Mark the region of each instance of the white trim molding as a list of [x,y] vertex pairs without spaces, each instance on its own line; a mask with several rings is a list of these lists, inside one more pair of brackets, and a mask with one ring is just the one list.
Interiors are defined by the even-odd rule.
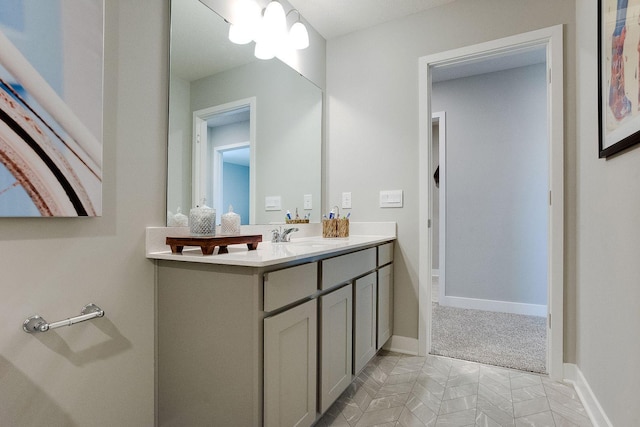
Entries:
[[586,379],[577,365],[570,363],[564,363],[564,372],[565,380],[573,385],[594,427],[613,427],[612,423],[609,419],[592,390]]
[[395,352],[400,353],[412,355],[418,355],[418,340],[419,339],[395,335],[392,335],[383,348],[386,350]]
[[449,296],[440,297],[439,305],[468,309],[472,309],[488,311],[545,317],[547,316],[547,305],[531,304],[514,302],[491,300]]
[[[476,60],[515,51],[544,46],[546,50],[546,60],[549,76],[547,92],[548,135],[549,141],[549,191],[550,203],[548,216],[549,224],[548,250],[549,256],[548,273],[547,370],[551,379],[558,380],[563,379],[563,350],[564,316],[563,312],[564,282],[564,147],[563,28],[561,24],[537,30],[500,39],[422,57],[418,59],[419,77],[419,186],[419,218],[424,219],[419,229],[419,285],[418,354],[427,355],[431,345],[431,327],[432,257],[431,248],[432,236],[427,224],[430,217],[432,192],[430,186],[429,166],[431,161],[432,116],[431,105],[431,82],[432,68],[449,64]],[[439,265],[442,283],[446,281],[446,272]]]

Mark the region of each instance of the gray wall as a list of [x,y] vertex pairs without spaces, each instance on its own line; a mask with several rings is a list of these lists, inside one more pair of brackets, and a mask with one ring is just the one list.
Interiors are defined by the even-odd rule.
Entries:
[[192,164],[191,141],[193,121],[190,106],[190,83],[172,76],[170,85],[169,124],[170,133],[168,137],[167,186],[167,204],[168,210],[175,214],[179,206],[183,214],[187,215],[191,207],[191,200],[192,196],[191,185]]
[[[0,244],[2,279],[2,297],[0,301],[0,422],[3,426],[152,426],[154,421],[154,266],[144,255],[145,226],[164,224],[166,161],[168,2],[106,0],[105,5],[105,39],[103,165],[103,216],[98,218],[3,218],[0,222]],[[89,302],[95,302],[107,312],[104,318],[36,335],[25,334],[20,325],[26,317],[39,312],[49,322],[80,314],[80,309]]]
[[539,64],[436,83],[432,91],[432,111],[446,111],[447,134],[446,149],[446,199],[446,242],[445,275],[447,296],[542,305],[547,304],[548,152],[546,97],[546,64]]
[[[398,239],[395,256],[394,334],[414,338],[418,337],[418,229],[427,220],[419,218],[418,169],[418,57],[559,24],[565,24],[565,117],[566,229],[565,358],[568,362],[575,360],[575,213],[575,91],[573,82],[575,50],[575,12],[573,0],[482,0],[459,0],[452,3],[372,28],[352,33],[327,42],[327,205],[339,204],[341,191],[351,191],[353,203],[352,216],[353,221],[388,220],[398,222]],[[379,190],[404,189],[404,209],[379,209],[378,204]]]
[[[640,233],[640,147],[636,147],[623,154],[608,160],[598,159],[597,36],[594,26],[597,21],[596,1],[577,0],[578,34],[578,67],[581,71],[577,74],[578,138],[578,229],[577,332],[577,352],[576,361],[594,393],[614,426],[640,426],[640,410],[637,397],[640,393],[640,370],[636,367],[640,356],[640,341],[637,334],[640,328]],[[637,45],[637,39],[628,41],[630,46]]]

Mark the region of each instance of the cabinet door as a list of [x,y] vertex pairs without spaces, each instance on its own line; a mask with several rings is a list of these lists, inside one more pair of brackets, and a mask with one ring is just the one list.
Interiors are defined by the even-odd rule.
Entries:
[[387,341],[391,337],[393,326],[393,264],[390,264],[378,270],[378,306],[377,329],[377,349],[379,350]]
[[312,300],[264,320],[264,427],[287,426],[310,426],[316,419],[317,349],[317,300]]
[[355,312],[354,321],[354,374],[358,374],[360,371],[376,353],[376,310],[377,302],[376,273],[374,272],[355,281],[355,301],[354,308]]
[[320,412],[324,413],[350,384],[352,380],[352,315],[353,311],[352,284],[320,297],[321,326],[320,377]]

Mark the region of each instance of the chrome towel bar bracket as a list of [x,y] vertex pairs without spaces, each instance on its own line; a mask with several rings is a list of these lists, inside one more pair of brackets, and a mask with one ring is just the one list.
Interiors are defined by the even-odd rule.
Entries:
[[65,319],[60,321],[49,323],[39,315],[34,315],[26,319],[23,323],[23,330],[28,333],[45,332],[51,329],[54,329],[65,326],[70,326],[74,324],[99,317],[103,317],[105,313],[101,308],[94,304],[91,303],[84,306],[81,311],[81,315]]

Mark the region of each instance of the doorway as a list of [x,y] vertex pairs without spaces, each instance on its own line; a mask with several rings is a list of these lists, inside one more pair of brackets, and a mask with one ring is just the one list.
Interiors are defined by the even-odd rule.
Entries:
[[250,202],[254,199],[255,185],[255,130],[256,124],[255,117],[256,99],[253,97],[195,111],[193,117],[194,122],[192,187],[194,203],[202,203],[203,200],[221,215],[232,205],[236,213],[240,214],[243,224],[254,223],[256,205]]
[[[487,58],[500,59],[516,53],[539,49],[544,51],[548,70],[547,93],[548,186],[550,203],[547,209],[548,229],[547,249],[548,253],[547,291],[547,371],[552,379],[562,378],[562,345],[563,245],[563,163],[562,62],[562,26],[557,26],[490,42],[420,58],[420,116],[431,118],[432,84],[437,72],[446,68],[448,72],[461,66],[484,63]],[[432,344],[431,327],[432,308],[430,303],[433,286],[432,273],[432,259],[434,255],[432,250],[433,230],[431,226],[433,203],[433,191],[430,186],[432,176],[429,166],[432,161],[431,145],[432,137],[431,120],[421,120],[420,139],[420,216],[429,220],[420,230],[419,303],[419,354],[426,355]],[[555,81],[551,76],[559,76]]]

